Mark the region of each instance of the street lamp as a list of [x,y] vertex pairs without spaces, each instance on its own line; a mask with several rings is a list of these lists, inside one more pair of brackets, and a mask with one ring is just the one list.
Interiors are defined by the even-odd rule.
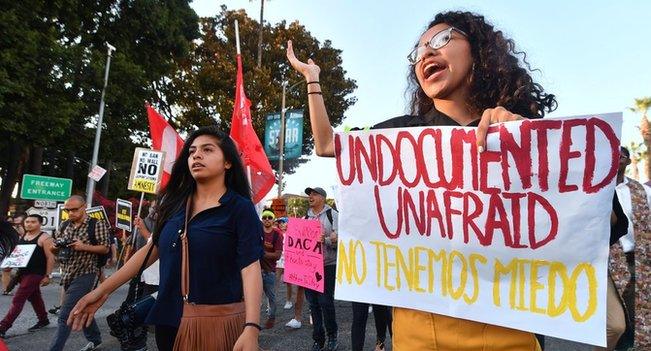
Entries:
[[[105,94],[107,86],[112,52],[117,49],[106,41],[107,49],[107,62],[105,70],[104,83],[101,96],[99,113],[95,137],[92,159],[90,166],[90,171],[97,165],[100,140],[102,127],[105,102]],[[86,191],[86,200],[88,208],[92,206],[92,201],[95,185],[95,181],[88,176]]]

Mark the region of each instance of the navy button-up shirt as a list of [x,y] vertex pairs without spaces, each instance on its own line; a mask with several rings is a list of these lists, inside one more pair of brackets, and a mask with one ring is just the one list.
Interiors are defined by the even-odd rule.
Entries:
[[[189,262],[190,281],[189,290],[189,301],[199,304],[227,304],[243,301],[243,289],[241,270],[262,257],[263,253],[262,238],[263,233],[262,226],[252,202],[229,189],[220,200],[220,206],[205,210],[195,215],[188,224]],[[158,245],[160,265],[160,282],[157,300],[147,319],[148,324],[179,327],[183,305],[180,286],[181,276],[181,247],[180,234],[184,228],[185,214],[185,205],[163,225]]]

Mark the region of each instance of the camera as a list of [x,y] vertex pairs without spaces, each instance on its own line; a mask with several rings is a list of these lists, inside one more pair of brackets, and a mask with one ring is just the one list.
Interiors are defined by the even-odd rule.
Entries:
[[107,317],[107,322],[110,329],[110,334],[118,339],[122,351],[140,351],[147,350],[147,327],[144,323],[145,318],[155,301],[154,296],[148,295],[131,304],[125,303],[116,311]]
[[54,246],[58,248],[62,248],[66,247],[74,242],[74,240],[72,239],[67,239],[59,238],[54,241]]
[[58,256],[57,254],[59,262],[65,262],[69,260],[73,253],[73,249],[67,246],[73,243],[75,241],[72,239],[65,239],[59,238],[61,239],[56,239],[54,242],[54,246],[59,249]]

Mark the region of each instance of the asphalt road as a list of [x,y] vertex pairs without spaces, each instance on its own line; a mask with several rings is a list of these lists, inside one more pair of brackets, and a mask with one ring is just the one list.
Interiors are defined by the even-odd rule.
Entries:
[[[312,328],[308,323],[298,330],[289,330],[283,325],[293,317],[293,310],[283,310],[285,291],[284,283],[279,289],[278,294],[279,307],[276,326],[272,329],[263,331],[260,336],[260,346],[265,350],[283,351],[288,350],[294,351],[309,350],[312,344],[311,335]],[[47,350],[56,330],[56,316],[50,315],[51,324],[44,329],[31,333],[26,330],[36,322],[36,316],[28,302],[23,311],[7,334],[6,343],[10,351],[28,351]],[[127,291],[126,287],[122,287],[112,295],[98,313],[98,323],[102,332],[103,343],[100,350],[120,350],[116,339],[109,335],[105,317],[117,308],[126,296]],[[352,310],[350,302],[336,301],[337,320],[339,327],[339,351],[350,350],[350,330],[352,319]],[[586,351],[593,350],[590,346],[552,338],[547,338],[545,351]],[[59,285],[51,285],[42,289],[47,309],[58,303]],[[78,350],[87,343],[82,332],[73,332],[66,345],[66,350]],[[371,312],[368,320],[366,343],[366,350],[373,350],[376,335]],[[8,310],[12,296],[0,296],[0,313],[3,317]],[[149,334],[149,350],[156,350],[153,334]],[[303,312],[304,322],[309,321],[308,309],[306,305]],[[263,315],[262,322],[266,319]],[[390,345],[386,350],[391,350]]]

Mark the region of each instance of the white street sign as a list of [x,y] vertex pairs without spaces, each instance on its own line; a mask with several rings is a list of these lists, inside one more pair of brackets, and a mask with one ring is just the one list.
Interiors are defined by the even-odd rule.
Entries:
[[52,231],[56,229],[59,218],[58,210],[55,208],[41,208],[31,207],[25,212],[28,214],[37,214],[43,217],[43,221],[42,228],[43,231]]
[[92,179],[97,182],[101,181],[100,180],[104,175],[107,171],[107,170],[97,165],[96,164],[88,175],[88,177]]

